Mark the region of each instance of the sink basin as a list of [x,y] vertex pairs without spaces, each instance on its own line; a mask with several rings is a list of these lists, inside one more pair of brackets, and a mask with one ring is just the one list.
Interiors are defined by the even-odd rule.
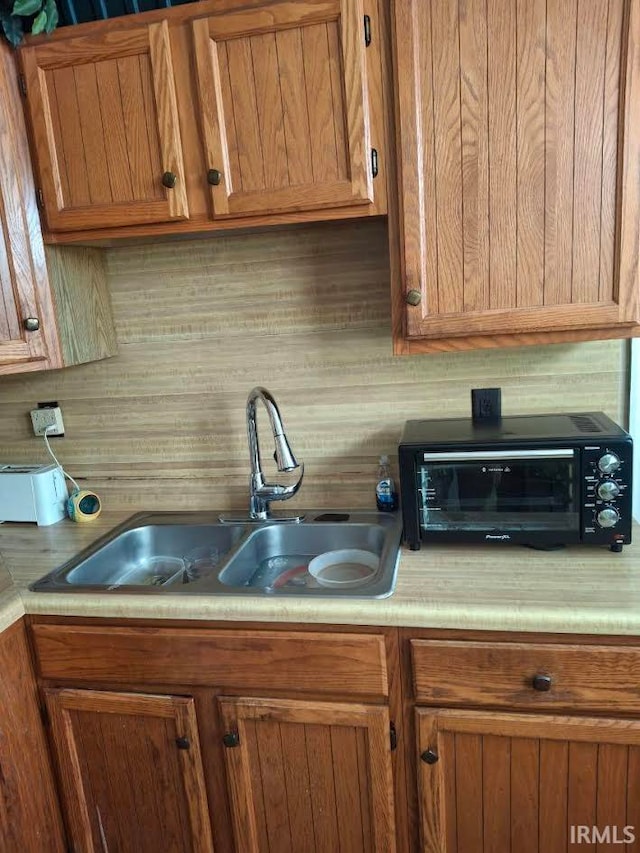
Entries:
[[[65,564],[31,585],[31,590],[53,592],[106,592],[111,593],[318,596],[345,597],[385,597],[393,592],[396,578],[402,522],[397,516],[373,512],[347,511],[336,513],[319,510],[306,512],[303,522],[225,523],[211,521],[214,513],[148,513],[136,515]],[[307,573],[307,566],[312,558],[324,552],[338,549],[361,549],[374,554],[378,561],[378,569],[359,585],[337,588],[322,586]]]
[[[308,574],[307,568],[311,559],[324,552],[345,549],[360,549],[377,555],[379,559],[378,570],[356,589],[373,597],[390,593],[388,572],[390,565],[395,564],[398,542],[392,540],[387,544],[387,528],[382,517],[380,523],[301,523],[293,525],[268,524],[252,532],[228,558],[218,577],[220,583],[233,587],[250,587],[254,590],[295,594],[326,595],[329,591]],[[332,588],[330,594],[354,594],[355,588],[350,586],[344,589]],[[279,580],[288,578],[287,582],[279,586]]]
[[58,569],[33,584],[31,588],[38,591],[51,590],[70,591],[75,588],[116,590],[125,587],[137,587],[155,589],[178,584],[182,586],[187,579],[185,557],[202,548],[208,547],[222,558],[240,541],[245,533],[245,525],[226,525],[211,523],[210,517],[206,515],[206,523],[195,514],[159,514],[136,515]]

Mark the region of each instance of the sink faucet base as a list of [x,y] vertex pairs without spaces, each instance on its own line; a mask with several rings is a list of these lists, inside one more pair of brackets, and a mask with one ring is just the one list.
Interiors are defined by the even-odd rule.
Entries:
[[305,520],[306,515],[290,516],[275,516],[268,514],[263,518],[248,514],[234,516],[220,515],[219,518],[220,523],[225,524],[251,523],[255,524],[270,523],[299,523]]

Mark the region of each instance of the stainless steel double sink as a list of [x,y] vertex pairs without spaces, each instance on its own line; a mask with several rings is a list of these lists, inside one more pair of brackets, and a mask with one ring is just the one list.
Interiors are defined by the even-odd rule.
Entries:
[[[320,510],[306,511],[301,522],[228,523],[213,522],[211,513],[142,513],[134,516],[68,562],[31,585],[33,592],[99,592],[113,593],[313,596],[376,598],[388,597],[395,587],[401,534],[401,520],[397,515],[357,511],[332,512]],[[361,549],[375,553],[379,559],[378,569],[358,586],[332,587],[321,586],[306,570],[310,559],[324,552],[347,548]]]

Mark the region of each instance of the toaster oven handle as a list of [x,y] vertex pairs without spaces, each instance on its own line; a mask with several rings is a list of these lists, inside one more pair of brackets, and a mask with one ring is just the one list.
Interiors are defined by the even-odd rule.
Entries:
[[567,448],[536,450],[462,451],[449,452],[443,451],[423,452],[423,461],[463,461],[520,460],[553,459],[569,459],[574,457],[574,450]]

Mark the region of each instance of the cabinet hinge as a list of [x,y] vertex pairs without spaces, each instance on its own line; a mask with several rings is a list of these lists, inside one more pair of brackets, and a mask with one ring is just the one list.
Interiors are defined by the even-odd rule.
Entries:
[[18,74],[18,83],[20,91],[22,96],[26,97],[27,93],[26,79],[23,74]]
[[48,711],[46,704],[42,703],[40,706],[40,712],[42,723],[45,728],[49,726],[50,722]]
[[371,19],[369,15],[364,15],[364,36],[365,46],[369,47],[371,43]]
[[371,159],[372,177],[376,178],[378,174],[378,154],[377,149],[373,148],[371,150]]
[[36,199],[37,205],[39,209],[44,209],[44,200],[43,193],[42,189],[38,187],[36,191]]
[[390,724],[390,747],[391,751],[396,750],[397,746],[397,734],[395,725],[392,721]]

